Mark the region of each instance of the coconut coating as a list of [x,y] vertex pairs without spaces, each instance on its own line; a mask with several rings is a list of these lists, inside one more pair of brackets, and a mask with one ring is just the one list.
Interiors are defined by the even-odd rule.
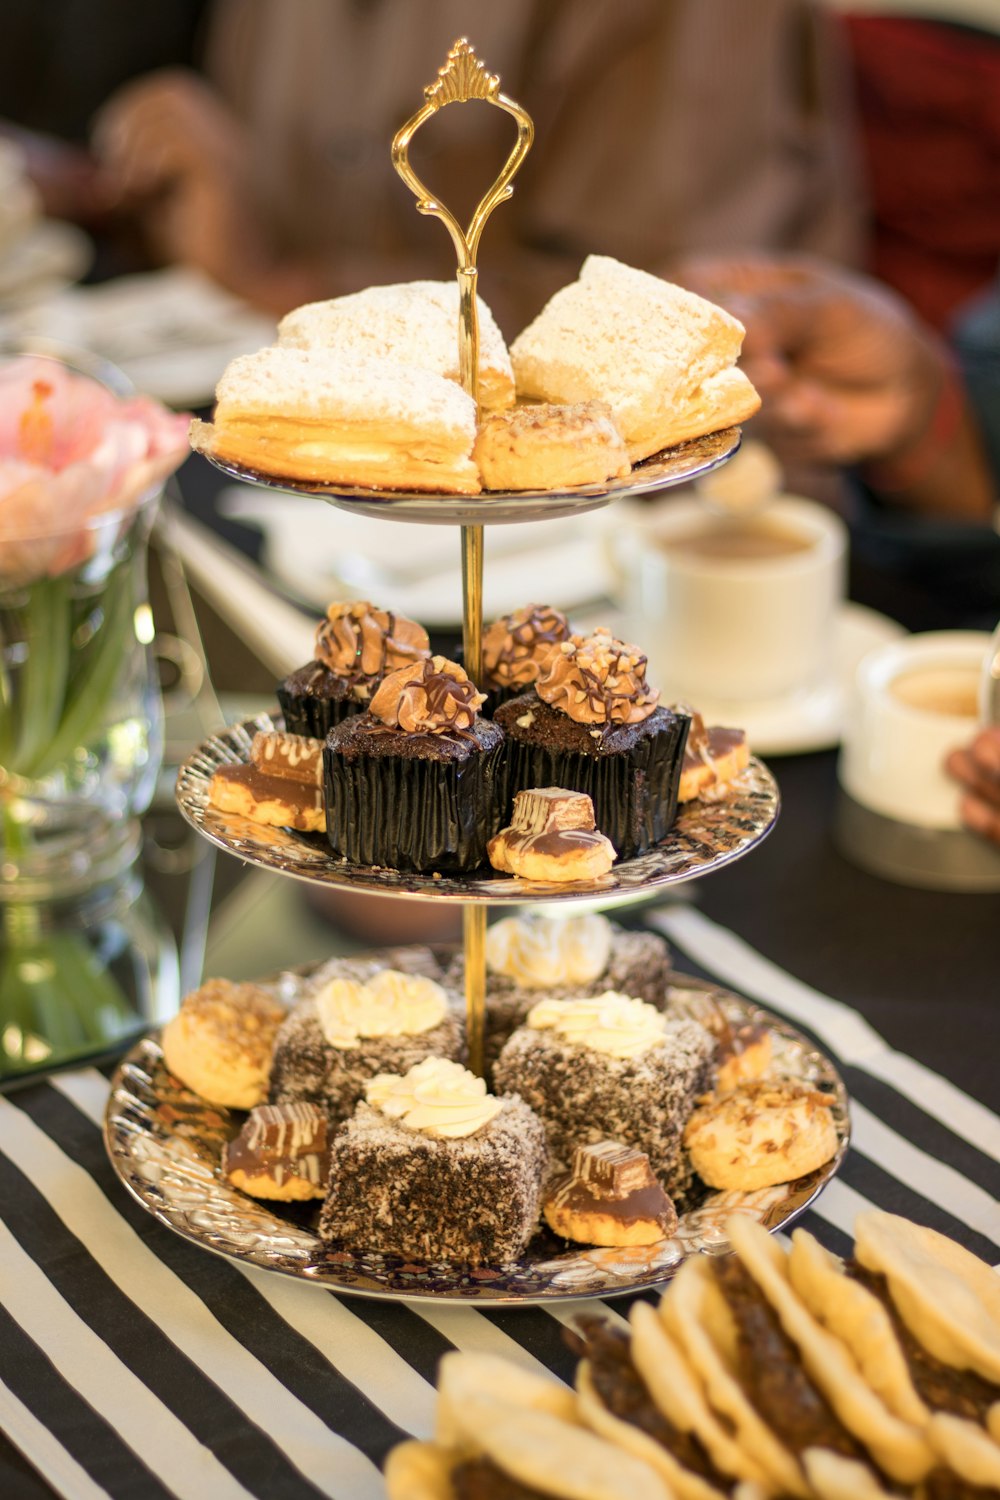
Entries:
[[352,1251],[399,1256],[421,1262],[503,1266],[521,1255],[538,1224],[547,1158],[543,1124],[521,1100],[507,1098],[501,1111],[473,1135],[458,1139],[438,1139],[406,1127],[363,1103],[333,1142],[330,1182],[318,1229],[325,1241],[350,1245]]
[[467,1053],[463,1020],[454,997],[450,997],[449,1009],[442,1023],[424,1032],[412,1035],[360,1038],[358,1046],[340,1049],[329,1042],[322,1030],[315,1000],[307,999],[297,1006],[278,1031],[271,1067],[269,1095],[270,1103],[309,1101],[324,1107],[332,1124],[347,1119],[363,1096],[367,1081],[380,1072],[403,1074],[430,1054],[465,1063]]
[[576,1146],[609,1139],[634,1146],[647,1154],[652,1168],[666,1193],[682,1206],[694,1175],[682,1145],[683,1131],[698,1098],[709,1086],[716,1043],[703,1026],[686,1019],[668,1019],[665,1039],[634,1058],[620,1059],[562,1039],[550,1031],[522,1027],[507,1041],[493,1070],[496,1092],[517,1092],[544,1121],[551,1154],[568,1169]]

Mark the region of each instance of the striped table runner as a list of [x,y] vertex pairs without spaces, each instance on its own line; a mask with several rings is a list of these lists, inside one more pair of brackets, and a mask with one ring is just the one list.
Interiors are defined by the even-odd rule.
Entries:
[[[0,1101],[0,1426],[57,1494],[73,1500],[248,1500],[297,1500],[317,1496],[371,1500],[384,1494],[379,1468],[388,1449],[405,1434],[430,1435],[436,1362],[448,1348],[491,1350],[569,1379],[574,1364],[561,1335],[580,1303],[510,1312],[344,1298],[214,1257],[162,1228],[124,1193],[105,1158],[100,1132],[108,1079],[85,1068],[18,1091]],[[846,1251],[855,1213],[873,1204],[923,1220],[995,1264],[1000,1258],[1000,1118],[926,1066],[887,1046],[856,1010],[797,981],[695,909],[677,905],[653,917],[681,959],[784,1016],[809,1034],[839,1063],[853,1100],[853,1147],[841,1172],[803,1222],[833,1250]],[[620,1318],[628,1303],[610,1303],[608,1315]]]

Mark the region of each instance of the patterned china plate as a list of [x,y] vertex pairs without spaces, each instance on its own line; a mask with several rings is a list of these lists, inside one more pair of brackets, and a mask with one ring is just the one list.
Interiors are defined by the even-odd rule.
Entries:
[[[771,1030],[775,1072],[798,1077],[830,1095],[839,1144],[832,1160],[798,1181],[749,1193],[713,1192],[682,1218],[676,1236],[651,1246],[625,1249],[571,1248],[547,1231],[535,1237],[521,1261],[503,1269],[472,1269],[447,1263],[423,1265],[374,1254],[325,1247],[313,1230],[317,1207],[279,1209],[247,1197],[222,1179],[222,1144],[238,1132],[243,1115],[206,1104],[168,1074],[155,1032],[135,1045],[115,1072],[105,1119],[104,1140],[114,1169],[129,1192],[160,1222],[206,1250],[336,1292],[390,1299],[523,1306],[584,1297],[613,1297],[655,1286],[670,1279],[689,1254],[720,1254],[729,1248],[722,1224],[734,1209],[752,1216],[772,1231],[784,1229],[808,1207],[839,1168],[850,1140],[847,1090],[830,1060],[785,1022],[742,999],[691,977],[674,975],[672,999],[696,1017],[701,1006],[720,1005],[733,1021],[761,1021]],[[286,973],[267,986],[289,1004],[302,995],[308,974]]]
[[177,804],[186,819],[213,843],[250,864],[319,884],[349,888],[377,895],[491,904],[636,896],[648,888],[675,883],[713,872],[748,852],[770,832],[778,815],[780,802],[777,784],[766,766],[754,758],[725,799],[714,803],[693,802],[683,807],[666,840],[644,854],[616,864],[608,875],[588,881],[546,885],[488,872],[481,876],[438,876],[349,864],[333,855],[324,835],[261,825],[210,806],[207,791],[214,771],[224,763],[247,762],[254,733],[283,728],[282,719],[261,715],[225,729],[202,743],[181,766],[176,785]]
[[365,488],[282,479],[231,462],[205,455],[217,469],[234,479],[257,487],[324,498],[338,507],[374,517],[428,524],[507,524],[579,514],[605,506],[613,499],[657,492],[671,486],[691,482],[728,461],[740,447],[741,428],[735,427],[684,442],[638,463],[626,477],[559,490],[506,492],[488,491],[476,496],[446,495]]

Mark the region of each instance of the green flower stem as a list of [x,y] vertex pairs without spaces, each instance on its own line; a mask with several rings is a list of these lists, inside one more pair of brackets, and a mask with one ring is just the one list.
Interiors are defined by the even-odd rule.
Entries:
[[21,667],[21,698],[18,710],[20,732],[9,769],[23,775],[29,774],[35,762],[52,740],[63,713],[70,662],[71,604],[69,578],[40,579],[29,587],[26,615],[27,656]]
[[[5,944],[0,973],[0,1066],[12,1072],[35,1066],[41,1061],[55,1062],[83,1046],[96,1048],[116,1041],[135,1022],[135,1015],[118,983],[100,965],[84,938],[74,933],[56,932],[33,941]],[[46,1048],[45,1056],[39,1055],[39,1046]]]
[[68,758],[78,746],[85,745],[98,735],[104,722],[108,698],[114,690],[125,654],[132,624],[130,608],[131,596],[128,562],[115,569],[108,581],[102,600],[104,617],[89,647],[86,661],[78,673],[72,676],[62,709],[61,720],[42,751],[23,774],[40,778],[52,771]]

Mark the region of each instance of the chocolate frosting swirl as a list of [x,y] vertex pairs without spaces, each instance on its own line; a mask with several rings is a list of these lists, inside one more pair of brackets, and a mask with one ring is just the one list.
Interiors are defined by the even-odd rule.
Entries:
[[445,734],[470,730],[475,722],[477,711],[485,699],[459,665],[441,656],[432,656],[387,674],[369,704],[372,715],[390,727],[397,727],[412,733]]
[[589,636],[574,634],[549,652],[535,688],[540,697],[578,723],[600,725],[639,723],[653,714],[660,693],[648,685],[645,678],[647,658],[637,647],[618,640],[604,629]]
[[499,619],[489,626],[483,638],[483,663],[487,686],[501,689],[514,686],[529,686],[537,680],[544,660],[553,647],[570,637],[570,627],[565,615],[548,605],[529,604]]
[[327,617],[317,628],[315,653],[318,660],[337,676],[358,684],[374,685],[388,673],[429,655],[429,638],[424,628],[410,619],[376,607],[367,601],[332,602],[327,608]]

